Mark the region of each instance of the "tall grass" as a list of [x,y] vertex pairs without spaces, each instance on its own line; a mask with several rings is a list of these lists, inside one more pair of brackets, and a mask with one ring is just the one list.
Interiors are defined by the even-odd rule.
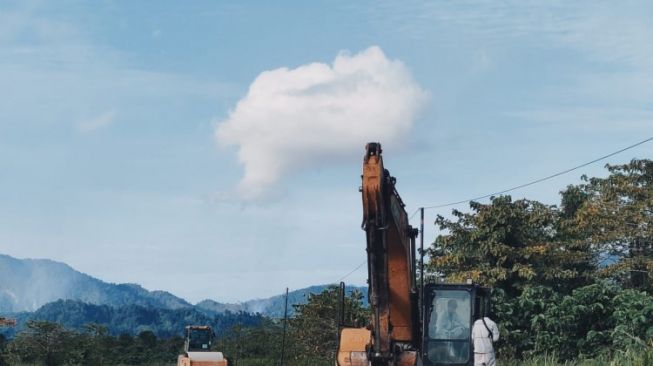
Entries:
[[622,352],[620,351],[611,356],[603,356],[592,359],[568,361],[558,361],[556,355],[545,355],[526,360],[501,362],[501,364],[508,366],[653,366],[653,346],[639,351],[633,350]]

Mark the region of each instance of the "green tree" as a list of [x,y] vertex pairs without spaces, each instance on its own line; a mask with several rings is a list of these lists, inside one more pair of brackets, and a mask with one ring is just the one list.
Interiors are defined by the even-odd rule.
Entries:
[[[312,357],[327,361],[333,361],[335,357],[338,324],[337,323],[338,287],[331,286],[319,294],[309,295],[307,304],[295,305],[295,318],[290,321],[292,340],[297,348],[293,355],[295,360],[299,360]],[[361,326],[367,324],[369,317],[369,310],[362,305],[363,294],[359,291],[354,289],[345,299],[344,312],[346,325]]]
[[510,196],[492,197],[490,204],[470,203],[471,213],[453,210],[454,220],[438,216],[435,223],[444,234],[438,236],[428,252],[430,260],[427,266],[428,276],[442,276],[452,282],[463,282],[468,279],[480,284],[502,289],[510,299],[518,297],[525,288],[532,286],[547,286],[564,292],[590,282],[590,275],[593,269],[592,253],[588,245],[568,240],[565,228],[560,225],[560,211],[554,206],[549,206],[535,201],[525,200],[512,201]]
[[0,334],[0,366],[10,365],[11,357],[7,352],[7,349],[10,342],[4,335]]
[[51,366],[62,365],[67,362],[72,363],[78,362],[82,357],[79,343],[79,339],[74,333],[63,328],[60,324],[44,321],[28,321],[26,330],[22,331],[10,345],[10,351],[20,357],[23,362],[42,362],[47,366]]
[[653,160],[633,160],[629,163],[622,165],[607,165],[609,176],[602,178],[591,178],[583,177],[584,183],[576,186],[569,186],[563,193],[563,205],[568,218],[568,226],[578,239],[591,243],[595,250],[610,259],[609,264],[603,271],[604,275],[617,279],[625,286],[653,292],[653,282],[650,275],[653,270]]
[[79,334],[83,348],[83,364],[91,366],[109,364],[115,360],[114,347],[115,349],[114,338],[108,334],[108,329],[106,326],[92,323],[85,326],[83,333]]
[[268,365],[275,364],[279,361],[282,332],[282,327],[281,322],[271,319],[265,319],[260,325],[244,327],[239,325],[233,327],[219,336],[214,344],[214,350],[222,352],[227,357],[239,365],[243,364],[252,365]]
[[557,302],[549,304],[542,315],[533,318],[533,332],[536,336],[535,352],[557,354],[561,359],[569,360],[578,357],[594,357],[610,349],[615,322],[613,317],[614,307],[614,298],[620,290],[612,284],[600,282],[577,289]]
[[534,322],[543,317],[547,309],[560,301],[560,295],[549,287],[539,286],[534,286],[526,289],[516,298],[507,297],[505,291],[498,289],[493,292],[492,311],[492,317],[497,320],[501,335],[501,339],[496,347],[500,359],[518,359],[525,355],[532,354],[536,346],[536,338],[537,332],[532,331]]
[[653,345],[653,297],[645,292],[628,289],[619,293],[614,299],[614,310],[612,317],[614,318],[615,326],[612,337],[614,346],[618,349],[638,349],[648,344]]

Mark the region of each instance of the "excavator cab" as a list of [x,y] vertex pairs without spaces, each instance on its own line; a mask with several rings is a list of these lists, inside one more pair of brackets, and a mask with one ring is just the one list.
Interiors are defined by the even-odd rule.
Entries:
[[456,366],[473,365],[473,352],[471,338],[471,328],[476,318],[476,314],[487,314],[489,307],[489,300],[490,290],[479,285],[457,284],[430,284],[425,286],[424,311],[425,325],[423,343],[423,366]]

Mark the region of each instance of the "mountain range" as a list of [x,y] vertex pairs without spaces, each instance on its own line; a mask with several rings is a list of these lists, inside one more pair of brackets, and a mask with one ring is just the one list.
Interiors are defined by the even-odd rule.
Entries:
[[[45,259],[20,259],[5,255],[0,255],[0,314],[13,314],[16,318],[25,320],[32,319],[56,321],[72,327],[78,327],[91,322],[109,325],[110,331],[116,333],[131,330],[136,333],[139,329],[149,329],[165,337],[175,328],[170,324],[176,321],[217,324],[219,326],[231,324],[235,318],[249,314],[258,314],[274,318],[282,318],[284,313],[285,295],[279,295],[268,298],[251,300],[240,303],[223,303],[208,299],[194,305],[183,299],[165,291],[150,291],[136,284],[118,284],[108,283],[78,271],[63,263]],[[293,291],[288,294],[288,301],[290,305],[306,303],[309,295],[322,292],[329,285],[319,285]],[[366,296],[365,288],[347,287],[348,292],[358,289]],[[294,308],[289,306],[289,315],[293,316]],[[248,317],[247,322],[258,320]]]
[[149,291],[136,284],[113,284],[105,282],[75,270],[66,264],[45,259],[19,259],[4,255],[0,255],[0,312],[4,313],[23,312],[31,312],[35,311],[45,304],[62,299],[78,300],[85,303],[99,305],[107,305],[117,307],[129,305],[170,309],[189,308],[193,306],[188,302],[165,291]]

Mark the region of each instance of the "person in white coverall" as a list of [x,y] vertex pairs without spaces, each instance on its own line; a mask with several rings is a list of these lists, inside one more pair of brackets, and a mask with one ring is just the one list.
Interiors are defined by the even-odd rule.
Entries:
[[481,317],[474,322],[472,329],[472,338],[474,353],[474,366],[496,366],[496,361],[495,352],[493,347],[493,343],[499,340],[499,330],[495,322],[488,317]]

